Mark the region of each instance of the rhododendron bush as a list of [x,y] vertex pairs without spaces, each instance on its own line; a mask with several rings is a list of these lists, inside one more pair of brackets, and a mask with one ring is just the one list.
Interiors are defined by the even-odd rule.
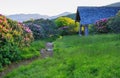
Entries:
[[109,32],[109,28],[107,26],[108,19],[104,18],[105,19],[98,20],[95,24],[95,28],[97,33],[108,33]]
[[25,46],[29,46],[29,45],[33,40],[33,36],[31,30],[27,27],[22,24],[23,23],[19,23],[15,21],[13,21],[11,20],[6,18],[5,16],[1,15],[0,16],[0,69],[3,65],[10,64],[12,62],[17,60],[20,59],[20,55],[19,48]]
[[[22,32],[21,36],[22,38],[21,42],[23,45],[21,46],[29,46],[29,44],[33,41],[34,37],[33,39],[33,34],[31,30],[30,31],[29,27],[25,26],[21,23],[19,23],[19,26],[22,27],[23,32]],[[21,45],[21,44],[20,43],[20,45]]]
[[33,34],[35,40],[39,40],[40,39],[45,38],[45,32],[42,26],[36,24],[30,23],[29,23],[25,25],[30,26],[28,27],[32,30]]
[[120,11],[118,11],[118,12],[115,16],[108,18],[104,18],[97,21],[96,22],[93,26],[94,26],[94,31],[98,33],[120,33]]
[[38,19],[34,20],[29,20],[24,22],[24,24],[30,28],[32,30],[33,34],[35,40],[45,39],[52,38],[50,39],[54,38],[53,39],[57,37],[58,35],[57,27],[56,26],[53,21],[52,21],[48,19]]

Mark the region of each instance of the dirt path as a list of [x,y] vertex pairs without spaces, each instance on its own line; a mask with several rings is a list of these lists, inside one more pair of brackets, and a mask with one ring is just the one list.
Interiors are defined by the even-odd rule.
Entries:
[[1,72],[0,73],[0,78],[3,78],[6,74],[19,67],[22,65],[27,65],[36,60],[46,58],[44,57],[48,57],[51,56],[49,57],[53,56],[53,46],[54,48],[53,43],[48,42],[47,44],[46,42],[46,46],[45,49],[41,49],[40,54],[41,52],[41,56],[32,58],[30,59],[20,61],[17,63],[12,63],[11,65],[7,66],[5,70]]
[[8,73],[22,65],[27,65],[36,60],[41,59],[42,59],[40,56],[39,57],[31,58],[32,59],[23,60],[17,63],[13,63],[6,67],[4,71],[0,72],[0,78],[2,78]]

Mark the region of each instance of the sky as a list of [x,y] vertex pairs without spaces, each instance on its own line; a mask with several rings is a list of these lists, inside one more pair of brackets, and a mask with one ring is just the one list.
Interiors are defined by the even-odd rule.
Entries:
[[75,13],[78,6],[102,6],[117,2],[120,2],[120,0],[1,0],[0,3],[0,14],[6,15],[17,14],[22,14],[20,13],[27,14],[31,14],[35,13],[43,15],[47,15],[52,16],[57,15],[64,12],[70,12]]

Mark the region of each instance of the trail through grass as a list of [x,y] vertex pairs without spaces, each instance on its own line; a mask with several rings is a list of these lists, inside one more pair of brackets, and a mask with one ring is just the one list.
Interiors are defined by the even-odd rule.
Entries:
[[22,66],[19,68],[14,70],[5,76],[4,78],[120,78],[120,38],[120,34],[114,35],[115,34],[111,35],[110,34],[108,35],[98,35],[85,37],[75,36],[66,36],[61,39],[57,39],[54,43],[54,57],[50,58],[43,59],[37,60],[32,63],[31,64],[26,66]]

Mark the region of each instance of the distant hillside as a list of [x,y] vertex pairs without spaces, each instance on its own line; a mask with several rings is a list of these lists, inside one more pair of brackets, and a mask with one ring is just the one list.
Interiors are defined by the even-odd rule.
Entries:
[[120,7],[120,2],[116,2],[118,3],[114,3],[106,6],[113,7]]
[[65,12],[58,15],[54,16],[49,17],[51,16],[37,14],[18,14],[6,16],[9,18],[13,20],[15,20],[21,22],[26,21],[32,19],[42,19],[40,18],[47,19],[54,19],[61,16],[65,16],[71,14],[70,12]]
[[[75,19],[75,16],[76,16],[75,13],[72,13],[67,15],[62,15],[63,17],[68,17],[72,19]],[[56,18],[50,19],[53,20],[53,21],[56,20],[58,17]],[[59,16],[60,17],[60,16]]]
[[13,20],[15,20],[21,22],[32,19],[38,19],[42,18],[46,19],[50,17],[46,15],[34,14],[14,14],[16,15],[12,15],[6,16],[9,18]]
[[75,19],[75,15],[77,14],[74,13],[72,14],[70,14],[65,17],[68,17],[74,19]]
[[55,19],[61,16],[65,16],[71,14],[70,12],[64,12],[58,15],[52,16],[48,19]]

